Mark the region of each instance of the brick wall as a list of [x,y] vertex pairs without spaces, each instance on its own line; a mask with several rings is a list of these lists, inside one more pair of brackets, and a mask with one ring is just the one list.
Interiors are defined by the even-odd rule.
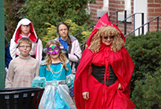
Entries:
[[[112,23],[116,24],[117,22],[116,21],[117,21],[117,16],[115,12],[118,11],[120,12],[124,10],[124,5],[125,3],[124,3],[124,0],[109,0],[109,15],[111,15],[111,17],[110,17],[110,22],[112,22]],[[123,23],[118,25],[119,28],[124,33],[124,26]],[[115,13],[114,15],[113,13]],[[112,15],[111,14],[112,14]]]
[[[120,10],[121,13],[121,10],[124,10],[124,0],[109,0],[109,16],[110,14],[111,16],[110,18],[110,22],[111,22],[116,24],[117,22],[116,23],[117,19],[115,11],[116,13],[116,11]],[[103,6],[103,0],[96,0],[96,4],[90,4],[90,12],[93,14],[91,18],[89,19],[96,22],[97,22],[99,18],[97,16],[97,9],[101,9]],[[124,33],[124,23],[120,24],[118,26],[120,30]],[[132,29],[131,28],[133,27],[131,23],[129,24],[127,24],[128,29],[127,30],[127,34],[130,30],[130,33]],[[111,15],[111,14],[112,14],[114,15]],[[113,13],[115,13],[115,14],[114,14]]]
[[[161,15],[161,5],[160,0],[148,0],[148,21],[149,21],[158,16]],[[151,32],[156,30],[157,28],[156,24],[157,26],[157,20],[154,20],[154,21],[150,23],[150,30]],[[159,28],[161,31],[161,17],[159,20],[160,23],[158,24],[160,25]]]
[[114,14],[113,13],[119,10],[122,11],[120,10],[124,10],[124,0],[109,0],[109,15],[110,15],[113,14],[111,17],[110,20],[111,22],[116,23],[116,14]]
[[[158,16],[161,15],[161,5],[160,0],[148,0],[147,3],[148,1],[148,6],[147,19],[148,17],[147,21],[149,21]],[[124,0],[109,0],[109,15],[110,15],[115,12],[119,10],[124,10]],[[92,14],[91,20],[95,21],[96,22],[97,22],[99,18],[97,16],[97,9],[101,9],[103,6],[103,0],[96,0],[96,4],[90,4],[90,11],[93,15]],[[150,23],[150,32],[155,31],[157,27],[156,24],[157,26],[157,20],[154,20],[154,21]],[[133,17],[131,20],[132,22],[127,23],[127,33],[128,33],[134,30],[133,25]],[[110,19],[110,23],[111,22],[116,24],[117,23],[116,20],[116,14],[113,14]],[[119,29],[124,33],[124,25],[123,23],[118,25]],[[134,10],[133,3],[134,5],[134,0],[131,0],[131,12],[133,15],[133,8]],[[159,20],[160,23],[158,24],[160,25],[159,28],[161,31],[161,17]],[[145,21],[144,23],[146,23]]]
[[90,6],[90,11],[92,14],[92,18],[91,16],[90,20],[97,22],[99,18],[97,16],[97,9],[101,9],[103,6],[103,0],[96,0],[96,3],[88,5]]

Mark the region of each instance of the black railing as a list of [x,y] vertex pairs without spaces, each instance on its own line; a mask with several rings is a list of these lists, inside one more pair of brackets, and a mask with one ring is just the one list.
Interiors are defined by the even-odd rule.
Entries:
[[[124,23],[124,33],[125,37],[127,33],[127,20],[133,17],[134,17],[133,20],[133,27],[135,31],[135,17],[137,14],[141,14],[142,22],[142,26],[144,23],[144,13],[135,13],[126,18],[126,15],[124,19],[125,20],[123,20],[116,24],[116,26],[117,26],[122,23]],[[142,33],[144,33],[144,27],[142,27]],[[125,11],[125,13],[126,13],[126,12]]]
[[97,24],[94,24],[84,30],[80,32],[74,36],[74,37],[78,38],[76,37],[82,33],[82,32],[90,29],[91,28],[95,28],[93,27]]
[[[116,15],[116,21],[118,24],[118,12],[120,11],[124,11],[124,19],[126,19],[127,13],[126,15],[127,11],[125,10],[119,10],[115,12],[111,14],[110,14],[109,18],[109,22],[112,15],[113,16],[115,13]],[[86,29],[82,31],[75,35],[75,37],[76,37],[82,33],[82,32],[90,29],[91,28],[95,28],[93,27],[97,24],[94,24],[92,25]]]
[[[140,29],[142,29],[141,32],[142,30],[142,34],[144,34],[144,29],[145,25],[148,25],[148,33],[150,31],[149,26],[150,28],[150,22],[151,22],[156,19],[157,19],[157,29],[159,29],[159,18],[161,15],[156,17],[157,18],[155,18],[144,24],[144,13],[135,13],[127,17],[127,11],[125,10],[119,10],[113,13],[109,16],[109,22],[111,17],[112,16],[116,14],[116,22],[117,22],[116,26],[117,26],[122,23],[124,23],[124,35],[125,37],[132,33],[133,33],[138,30],[138,34],[140,35]],[[127,20],[133,17],[134,17],[133,20],[133,31],[127,34]],[[136,29],[135,28],[135,17],[137,14],[141,14],[141,25],[143,26],[141,26]],[[124,11],[124,20],[123,20],[119,22],[118,17],[118,12],[121,12],[119,11]],[[86,29],[82,31],[76,35],[74,36],[76,37],[84,31],[91,29],[89,28],[94,28],[95,24],[92,25]],[[85,43],[87,42],[85,42],[80,45],[80,46],[82,50],[82,52],[85,48]]]
[[142,34],[144,34],[144,26],[147,25],[148,25],[148,32],[150,32],[150,23],[155,20],[157,19],[157,30],[159,30],[159,17],[161,17],[161,15],[158,16],[154,18],[148,22],[139,27],[135,29],[131,32],[125,35],[125,37],[133,33],[138,30],[138,35],[140,35],[140,30],[142,27]]
[[[84,31],[89,30],[91,27],[93,29],[96,24],[94,24],[92,25],[86,29],[80,32],[73,37],[76,37],[77,39],[78,35],[79,35]],[[85,43],[87,42],[83,42],[80,46],[81,50],[84,51],[85,47]]]
[[[116,21],[118,24],[118,12],[123,11],[124,11],[124,19],[126,19],[127,15],[127,11],[125,10],[119,10],[115,12],[111,14],[110,14],[109,18],[109,22],[111,17],[112,16],[116,14]],[[76,39],[78,36],[79,35],[84,31],[89,30],[91,27],[93,29],[96,24],[94,24],[92,25],[86,29],[82,31],[75,35]],[[85,43],[87,42],[83,42],[80,46],[82,50],[82,52],[85,48]]]
[[127,15],[127,10],[120,10],[119,10],[115,12],[111,14],[110,13],[109,20],[110,22],[111,16],[112,16],[116,14],[116,21],[118,24],[119,19],[118,18],[118,13],[121,11],[121,12],[124,11],[124,19],[126,19]]
[[80,45],[81,50],[82,50],[83,52],[86,47],[86,41],[84,42]]
[[[109,16],[109,22],[111,17],[111,16],[115,14],[116,14],[116,20],[117,24],[115,25],[119,26],[117,25],[123,22],[124,22],[124,36],[126,34],[126,30],[127,26],[126,27],[127,23],[127,18],[128,20],[127,15],[127,10],[118,10],[119,11],[117,11],[113,13]],[[119,21],[118,17],[118,13],[121,11],[122,12],[123,11],[124,13],[124,20],[119,22],[117,21]]]

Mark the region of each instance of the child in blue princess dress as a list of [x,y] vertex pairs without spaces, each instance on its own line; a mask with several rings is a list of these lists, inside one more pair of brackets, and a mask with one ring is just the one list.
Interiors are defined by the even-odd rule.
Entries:
[[46,53],[46,58],[45,60],[41,62],[40,70],[39,71],[39,76],[35,77],[33,81],[31,86],[34,87],[38,86],[39,87],[45,87],[45,90],[43,94],[39,105],[39,109],[76,109],[74,103],[69,94],[69,89],[72,89],[73,87],[74,79],[74,75],[72,74],[71,67],[67,58],[65,57],[60,48],[60,46],[58,42],[54,40],[50,40],[46,45],[47,50]]

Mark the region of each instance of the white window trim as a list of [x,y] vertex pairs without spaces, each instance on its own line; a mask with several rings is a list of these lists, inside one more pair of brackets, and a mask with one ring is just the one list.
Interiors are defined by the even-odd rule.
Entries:
[[109,0],[103,0],[103,7],[101,9],[97,9],[97,17],[101,17],[106,13],[109,11]]
[[87,15],[88,14],[89,16],[90,12],[90,6],[88,5],[90,5],[88,1],[87,6],[87,8],[85,10]]
[[[148,7],[148,0],[134,0],[134,9],[133,7],[134,13],[144,13],[144,23],[148,23],[147,22],[148,17],[147,19]],[[135,23],[136,21],[135,25],[135,29],[141,26],[142,25],[141,18],[141,14],[137,14],[135,17]],[[145,35],[148,29],[146,24],[144,27],[144,33]],[[139,35],[137,30],[135,33],[135,36],[138,36]],[[142,27],[140,30],[140,34],[142,31]],[[145,5],[142,5],[143,4]]]
[[[125,1],[125,5],[124,10],[127,10],[127,17],[131,15],[131,0],[123,0]],[[118,12],[118,20],[120,21],[124,20],[124,12]],[[128,21],[126,22],[131,22],[133,20],[130,18],[126,20]]]

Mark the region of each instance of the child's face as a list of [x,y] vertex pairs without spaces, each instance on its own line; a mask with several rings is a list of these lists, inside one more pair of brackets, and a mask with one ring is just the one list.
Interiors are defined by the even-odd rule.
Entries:
[[59,31],[59,35],[60,35],[62,39],[67,39],[68,35],[68,29],[66,25],[62,24],[58,27]]
[[21,25],[21,34],[25,36],[29,34],[30,32],[30,25]]
[[24,57],[30,56],[29,55],[29,51],[30,53],[32,46],[31,48],[30,44],[25,43],[21,43],[18,47],[19,51],[20,51],[20,55]]
[[47,51],[50,55],[57,54],[60,52],[60,47],[58,46],[51,45],[48,49],[47,47]]
[[[59,58],[59,56],[60,52],[54,54],[50,54],[51,58],[55,58],[53,59]],[[51,47],[52,49],[53,45],[54,44],[52,44],[48,47]],[[60,50],[56,49],[54,50],[58,51]],[[57,47],[55,44],[54,46]]]

